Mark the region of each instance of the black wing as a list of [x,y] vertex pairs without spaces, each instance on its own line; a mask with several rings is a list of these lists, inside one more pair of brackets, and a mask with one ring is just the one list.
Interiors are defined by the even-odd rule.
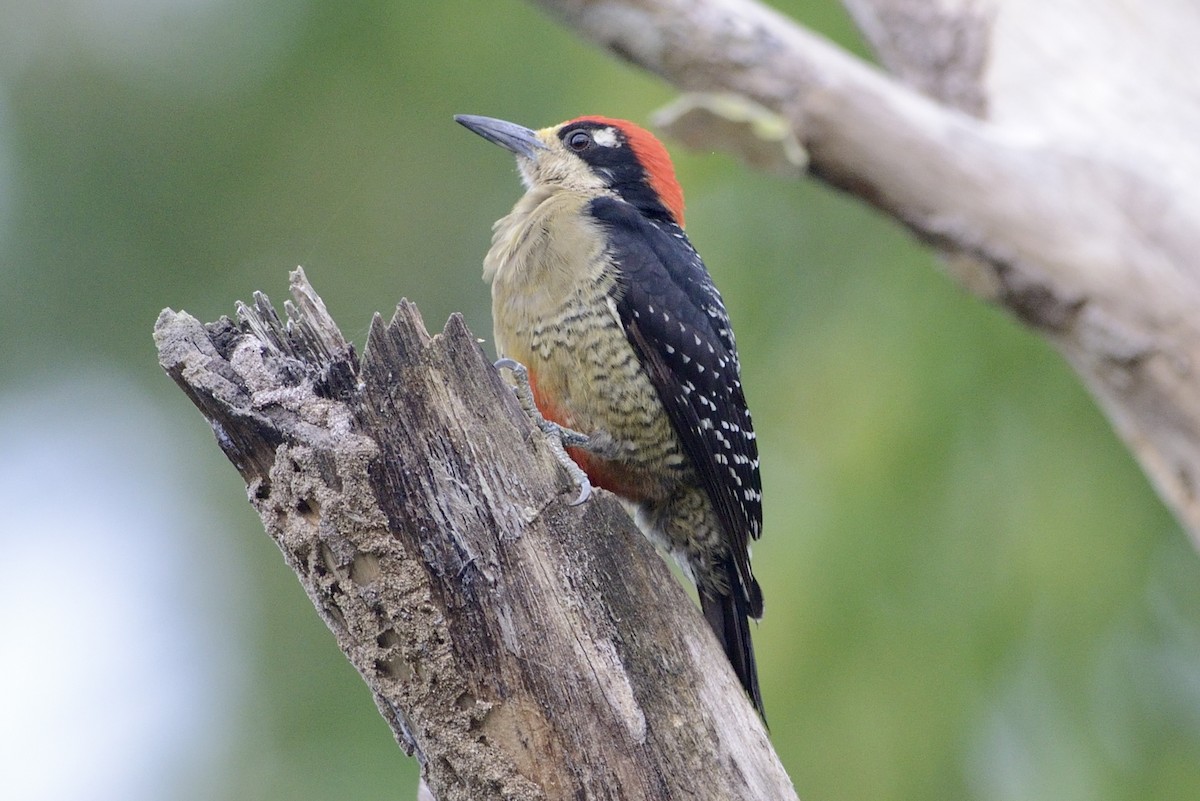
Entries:
[[741,383],[735,342],[723,302],[700,258],[681,229],[672,223],[652,222],[618,199],[600,198],[591,203],[592,214],[610,229],[610,257],[619,264],[623,278],[615,293],[616,307],[629,339],[645,366],[673,425],[728,536],[737,573],[751,615],[761,617],[763,602],[749,565],[748,539],[761,536],[762,500],[757,444]]

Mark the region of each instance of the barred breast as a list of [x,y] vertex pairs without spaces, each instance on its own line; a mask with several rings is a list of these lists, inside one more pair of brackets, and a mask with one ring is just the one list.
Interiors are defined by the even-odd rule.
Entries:
[[587,451],[573,449],[572,454],[596,484],[634,501],[662,499],[669,496],[677,483],[694,480],[677,437],[655,389],[628,340],[615,307],[614,295],[621,290],[599,228],[583,210],[586,196],[563,192],[526,194],[510,214],[497,222],[483,273],[492,283],[494,334],[498,355],[519,361],[528,367],[538,407],[544,416],[594,439]]

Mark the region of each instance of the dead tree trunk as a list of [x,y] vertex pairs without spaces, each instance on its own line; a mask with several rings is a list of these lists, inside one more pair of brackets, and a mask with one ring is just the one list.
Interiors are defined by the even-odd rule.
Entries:
[[237,317],[205,325],[183,312],[163,311],[154,330],[161,365],[208,419],[224,452],[246,480],[250,500],[344,652],[366,681],[401,746],[420,761],[424,778],[439,801],[495,799],[796,799],[760,722],[696,608],[611,495],[601,492],[579,507],[568,505],[576,490],[460,319],[453,316],[440,336],[429,337],[415,307],[403,301],[390,324],[375,317],[361,360],[339,332],[300,270],[295,271],[283,322],[262,294]]
[[[977,295],[1002,305],[1052,343],[1076,370],[1161,495],[1200,547],[1200,170],[1200,103],[1196,103],[1195,76],[1200,73],[1200,7],[1192,0],[1170,0],[1132,5],[1118,0],[844,0],[893,78],[753,0],[538,0],[539,4],[581,34],[691,93],[734,93],[777,115],[807,151],[809,172],[892,216],[945,255],[952,274]],[[673,130],[688,142],[709,147],[731,145],[728,124],[691,117]],[[761,147],[748,132],[734,147],[757,155]]]

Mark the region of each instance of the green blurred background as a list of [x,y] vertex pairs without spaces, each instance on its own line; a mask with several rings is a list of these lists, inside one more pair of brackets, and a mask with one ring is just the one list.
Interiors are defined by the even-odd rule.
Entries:
[[[458,310],[480,336],[489,336],[488,292],[479,275],[491,225],[520,194],[511,158],[451,123],[453,113],[491,114],[538,127],[586,112],[645,120],[674,96],[669,87],[602,54],[519,1],[427,3],[254,0],[10,0],[0,5],[0,522],[7,578],[0,589],[0,654],[6,698],[0,717],[0,772],[11,799],[414,799],[417,776],[261,527],[204,421],[156,365],[150,328],[164,305],[213,320],[259,289],[282,301],[289,269],[301,263],[345,332],[360,345],[371,314],[411,297],[433,329]],[[1035,336],[961,292],[895,224],[822,186],[751,174],[726,156],[673,150],[687,195],[689,231],[722,290],[736,326],[763,458],[767,529],[754,555],[769,607],[756,639],[773,740],[804,801],[1200,799],[1200,560],[1064,363]],[[860,54],[864,49],[836,3],[791,1],[775,5]]]

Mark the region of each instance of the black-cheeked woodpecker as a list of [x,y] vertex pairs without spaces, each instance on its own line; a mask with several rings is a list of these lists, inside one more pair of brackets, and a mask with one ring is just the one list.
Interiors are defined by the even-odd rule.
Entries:
[[587,436],[586,445],[567,448],[592,483],[621,497],[648,538],[672,554],[697,587],[703,612],[757,711],[763,713],[748,618],[761,618],[764,600],[750,567],[749,542],[761,536],[762,500],[757,444],[743,391],[734,336],[722,299],[684,230],[683,196],[666,149],[651,133],[627,121],[594,116],[582,117],[537,131],[493,118],[464,115],[455,118],[465,127],[514,153],[527,191],[509,214],[496,222],[483,273],[492,286],[494,336],[498,355],[525,365],[537,410],[548,420]]

